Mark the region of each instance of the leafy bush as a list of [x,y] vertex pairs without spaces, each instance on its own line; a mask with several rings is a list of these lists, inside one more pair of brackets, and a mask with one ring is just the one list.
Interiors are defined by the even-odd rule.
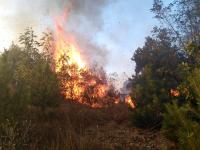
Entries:
[[166,113],[163,114],[164,118],[162,128],[164,134],[170,139],[176,141],[178,141],[178,131],[179,133],[178,129],[179,129],[181,125],[182,127],[182,123],[181,121],[183,120],[185,113],[186,109],[183,107],[180,108],[176,103],[172,103],[174,104],[167,104],[166,107]]
[[132,120],[133,124],[139,127],[146,128],[159,128],[161,124],[160,125],[161,119],[162,117],[160,112],[159,109],[160,111],[159,104],[155,102],[152,104],[146,105],[145,107],[139,108],[141,107],[137,108],[137,107],[133,110],[132,111]]
[[181,107],[174,103],[172,104],[168,104],[166,105],[167,111],[168,112],[164,113],[164,117],[162,129],[163,133],[170,139],[176,142],[178,142],[179,147],[186,150],[190,149],[194,150],[198,150],[200,145],[200,123],[194,120],[191,115],[194,113],[191,107],[187,105],[181,106]]
[[200,70],[198,69],[194,69],[190,76],[188,78],[189,85],[195,94],[195,99],[192,100],[194,101],[188,101],[187,103],[180,106],[175,103],[166,105],[166,112],[164,113],[164,117],[162,129],[165,135],[170,139],[176,141],[181,149],[186,149],[198,150],[200,146]]
[[132,97],[136,102],[136,108],[133,112],[133,123],[140,126],[147,127],[153,127],[157,124],[161,124],[162,116],[161,114],[164,110],[164,104],[169,102],[173,100],[170,94],[170,90],[176,87],[179,83],[181,79],[177,80],[179,76],[178,69],[177,69],[180,62],[180,59],[176,51],[177,51],[176,47],[172,45],[170,39],[169,34],[165,29],[159,30],[155,32],[156,37],[148,37],[143,48],[138,48],[134,54],[133,59],[136,63],[136,70],[135,68],[136,75],[132,79]]
[[0,120],[3,121],[6,119],[18,119],[22,118],[26,114],[25,111],[30,107],[35,106],[39,107],[44,110],[47,107],[54,107],[58,105],[60,101],[60,92],[59,85],[56,74],[52,70],[50,61],[43,55],[45,54],[40,53],[35,40],[34,41],[34,36],[31,30],[27,30],[23,35],[21,35],[20,39],[23,45],[23,48],[13,44],[9,49],[4,51],[0,56],[0,116]]

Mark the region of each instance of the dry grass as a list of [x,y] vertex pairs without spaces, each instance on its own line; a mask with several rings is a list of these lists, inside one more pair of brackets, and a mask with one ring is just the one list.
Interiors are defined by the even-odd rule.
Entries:
[[[0,147],[3,148],[15,150],[16,149],[27,149],[38,150],[36,149],[44,150],[48,149],[57,150],[63,150],[67,149],[72,150],[106,149],[110,149],[106,144],[100,143],[91,137],[86,134],[86,130],[90,128],[96,128],[104,125],[112,120],[118,123],[122,123],[127,117],[127,112],[124,112],[124,106],[111,107],[107,108],[99,109],[95,109],[75,103],[71,102],[64,102],[61,106],[57,108],[48,108],[44,110],[34,107],[29,107],[26,116],[27,120],[31,120],[28,125],[23,125],[25,121],[19,122],[15,124],[4,123],[1,130],[6,138],[3,143],[1,143]],[[26,134],[24,134],[19,138],[19,132],[23,134],[26,130]]]
[[[158,138],[154,138],[159,134],[155,134],[146,132],[141,133],[138,129],[131,127],[129,123],[129,111],[126,105],[122,104],[111,106],[107,108],[99,109],[94,109],[75,103],[65,102],[58,108],[49,108],[45,110],[41,110],[37,108],[29,107],[29,113],[27,113],[27,118],[31,120],[31,122],[27,121],[24,123],[18,123],[18,125],[12,124],[4,124],[3,128],[1,128],[1,131],[4,131],[4,137],[6,137],[7,141],[4,140],[4,143],[0,142],[0,149],[20,150],[24,150],[28,149],[33,150],[65,150],[112,150],[119,149],[123,150],[124,148],[129,149],[135,148],[146,149],[145,145],[152,146],[155,150],[158,146],[154,143],[150,143],[153,140],[157,142],[159,146],[165,143]],[[144,143],[144,146],[139,146]],[[154,137],[152,139],[152,134]]]

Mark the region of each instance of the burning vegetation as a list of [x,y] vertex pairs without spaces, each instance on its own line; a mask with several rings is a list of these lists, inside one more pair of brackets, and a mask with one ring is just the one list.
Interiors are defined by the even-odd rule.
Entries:
[[180,92],[176,89],[171,89],[170,92],[171,96],[178,97],[180,96]]
[[[90,106],[94,108],[98,108],[105,107],[110,105],[117,104],[121,101],[119,97],[120,93],[116,90],[112,82],[108,78],[103,68],[97,65],[93,65],[93,67],[88,67],[87,62],[81,49],[77,43],[74,36],[67,31],[64,27],[64,23],[66,19],[66,12],[61,17],[57,17],[54,19],[55,23],[54,43],[53,44],[54,46],[53,55],[55,63],[55,71],[58,75],[61,87],[62,93],[65,96],[66,100],[69,100],[81,103]],[[128,100],[124,99],[124,102],[133,108],[135,108],[129,95]]]
[[135,108],[135,104],[131,97],[128,95],[125,97],[125,103],[129,105],[131,108]]

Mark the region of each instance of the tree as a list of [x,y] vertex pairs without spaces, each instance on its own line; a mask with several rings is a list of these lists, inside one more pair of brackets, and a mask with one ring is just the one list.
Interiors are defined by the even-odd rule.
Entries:
[[200,1],[198,0],[175,0],[167,6],[164,6],[163,1],[161,0],[154,0],[153,8],[151,9],[155,16],[160,22],[161,20],[162,25],[172,31],[173,35],[173,36],[176,40],[178,45],[180,45],[182,48],[186,46],[183,44],[189,40],[191,40],[197,43],[198,38],[194,35],[196,35],[200,33]]
[[200,145],[200,94],[200,86],[199,88],[200,82],[200,78],[199,73],[200,75],[200,71],[199,69],[195,69],[188,78],[188,81],[190,84],[191,89],[195,91],[196,99],[196,101],[195,106],[193,102],[189,101],[181,106],[176,103],[168,104],[166,106],[166,111],[163,116],[164,116],[164,118],[162,128],[163,133],[170,139],[175,141],[178,142],[178,146],[182,149],[187,149],[198,150]]
[[172,101],[172,97],[170,93],[170,89],[174,89],[178,86],[182,79],[179,73],[178,67],[179,67],[181,60],[179,56],[177,51],[177,47],[172,45],[170,37],[166,29],[161,29],[157,30],[154,30],[154,36],[146,38],[145,46],[137,49],[132,59],[136,64],[135,75],[132,79],[132,96],[136,101],[137,108],[134,111],[134,117],[133,117],[135,125],[144,126],[155,126],[159,124],[161,120],[162,116],[162,112],[164,111],[164,103]]
[[59,102],[60,92],[58,81],[55,73],[52,69],[50,63],[45,59],[41,53],[39,53],[38,43],[35,39],[36,36],[34,35],[33,31],[28,29],[25,33],[20,36],[20,42],[24,46],[20,48],[19,46],[13,44],[9,49],[4,51],[0,56],[0,85],[1,83],[0,92],[0,112],[1,120],[4,120],[6,118],[20,118],[24,116],[26,110],[32,106],[40,108],[44,110],[47,107],[52,107],[56,106]]
[[161,123],[162,115],[165,111],[165,103],[171,103],[177,99],[179,105],[183,105],[189,99],[195,103],[195,94],[192,90],[192,88],[187,85],[188,81],[187,79],[190,74],[199,64],[199,46],[198,44],[200,41],[198,36],[200,32],[200,13],[199,8],[200,4],[199,0],[175,0],[167,6],[164,5],[162,0],[154,0],[153,8],[151,9],[157,19],[162,23],[160,28],[154,28],[152,37],[147,37],[145,44],[143,47],[136,50],[132,59],[136,64],[135,74],[132,79],[132,97],[137,101],[137,106],[133,113],[134,115],[133,120],[137,125],[144,126],[155,126],[155,124]]

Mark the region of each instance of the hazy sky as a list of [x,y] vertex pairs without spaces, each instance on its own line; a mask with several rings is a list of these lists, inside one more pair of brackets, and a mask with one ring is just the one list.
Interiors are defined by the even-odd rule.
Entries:
[[[65,6],[63,5],[68,5],[70,1],[73,5],[68,22],[66,26],[71,32],[75,34],[83,49],[87,49],[87,54],[91,53],[91,57],[104,64],[107,72],[116,72],[120,74],[124,72],[129,76],[134,72],[134,63],[130,60],[136,48],[144,44],[145,37],[149,35],[154,25],[158,24],[150,10],[152,6],[153,0],[36,0],[32,1],[24,0],[0,0],[0,51],[9,46],[12,41],[17,41],[19,34],[23,32],[26,27],[33,27],[36,33],[40,33],[46,29],[52,27],[52,17],[62,12]],[[167,3],[169,0],[165,0]]]

